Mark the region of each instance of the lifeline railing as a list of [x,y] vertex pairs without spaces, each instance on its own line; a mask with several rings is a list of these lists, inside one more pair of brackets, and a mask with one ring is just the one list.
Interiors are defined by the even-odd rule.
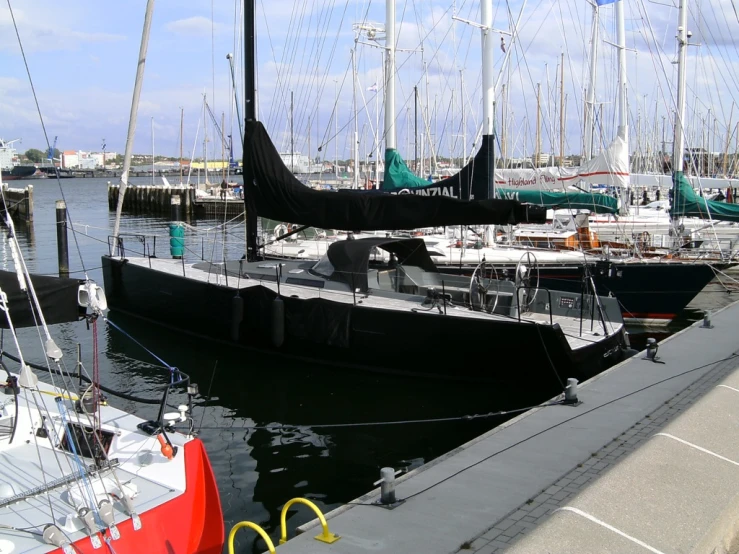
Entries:
[[[313,538],[318,541],[331,544],[339,540],[339,536],[330,532],[328,526],[327,522],[322,512],[314,503],[307,499],[298,497],[290,500],[283,506],[280,519],[281,531],[281,535],[279,543],[281,545],[287,542],[287,525],[286,520],[287,512],[291,506],[297,503],[305,505],[312,509],[317,516],[322,527],[322,532]],[[243,528],[248,528],[253,530],[261,536],[267,545],[270,554],[276,554],[275,546],[267,533],[261,526],[249,521],[242,521],[233,526],[229,534],[228,541],[228,550],[229,554],[234,554],[234,539],[237,531]]]

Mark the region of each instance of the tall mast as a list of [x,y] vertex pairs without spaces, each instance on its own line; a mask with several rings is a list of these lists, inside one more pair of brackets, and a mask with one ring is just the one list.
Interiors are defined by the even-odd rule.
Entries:
[[359,143],[358,136],[357,99],[356,92],[357,76],[356,61],[356,52],[354,48],[351,52],[352,78],[353,88],[353,120],[354,124],[352,150],[352,158],[354,167],[353,176],[353,188],[357,190],[359,181],[359,156],[358,147]]
[[560,87],[560,147],[559,166],[563,168],[564,162],[564,113],[564,52],[561,55],[561,64]]
[[292,90],[291,92],[290,115],[290,142],[291,164],[291,171],[295,174],[294,153],[294,128],[293,124],[294,114],[294,94]]
[[179,161],[180,171],[180,184],[184,183],[183,182],[183,167],[182,163],[183,157],[183,140],[184,118],[184,108],[181,108],[181,117],[180,140],[180,157]]
[[[244,9],[245,81],[245,119],[247,126],[251,122],[256,122],[256,62],[255,27],[255,0],[244,0]],[[255,261],[258,257],[258,230],[257,221],[258,215],[251,196],[248,192],[247,186],[252,184],[254,178],[253,169],[250,163],[243,163],[243,175],[245,187],[246,233],[246,244],[247,248],[246,255],[247,261]],[[245,129],[244,140],[244,161],[246,162],[249,150],[249,145],[251,138]]]
[[597,56],[599,36],[599,7],[596,2],[593,6],[593,18],[591,38],[591,46],[589,70],[589,78],[588,87],[586,95],[584,141],[584,149],[583,153],[584,161],[589,161],[592,156],[593,135],[595,102],[595,86],[597,63]]
[[385,104],[384,121],[386,150],[397,149],[396,139],[396,135],[394,123],[395,119],[395,63],[395,23],[396,11],[395,0],[386,0],[385,43],[386,48],[385,57]]
[[466,140],[466,113],[465,109],[464,86],[463,70],[460,68],[460,99],[462,122],[462,160],[459,168],[466,166],[467,145]]
[[687,15],[686,0],[680,0],[677,32],[678,52],[678,76],[677,99],[677,107],[675,117],[675,132],[673,152],[673,166],[676,173],[682,173],[684,169],[684,128],[686,93],[686,68],[685,68],[687,56]]
[[154,118],[152,115],[151,120],[151,129],[152,151],[152,187],[155,183],[155,166],[154,143]]
[[207,153],[207,120],[206,109],[207,105],[206,98],[206,94],[203,94],[203,117],[204,127],[203,150],[204,168],[205,184],[207,189],[208,181]]
[[335,78],[334,82],[335,86],[335,101],[333,117],[334,121],[335,130],[334,141],[335,146],[334,169],[335,176],[337,179],[339,175],[338,164],[338,94],[337,81]]
[[418,106],[419,98],[418,87],[414,85],[414,96],[415,100],[414,105],[414,146],[415,150],[414,161],[414,172],[419,176],[419,154],[418,131]]
[[507,109],[507,86],[505,82],[502,86],[501,96],[502,100],[501,104],[501,150],[502,166],[504,169],[507,165],[507,140],[506,142],[507,134],[507,116],[508,118]]
[[540,104],[541,88],[541,84],[537,82],[537,100],[536,123],[536,140],[535,149],[534,166],[538,167],[540,163],[541,147],[541,108]]
[[120,222],[125,192],[128,185],[128,177],[135,134],[138,107],[141,89],[143,82],[144,71],[148,46],[149,35],[155,0],[148,0],[146,8],[145,17],[139,54],[137,70],[129,119],[129,122],[120,187],[116,212],[113,235],[115,240],[119,237]]
[[489,137],[487,140],[483,139],[483,144],[488,148],[488,166],[487,170],[488,180],[487,198],[495,198],[494,159],[494,119],[495,115],[494,108],[494,80],[493,73],[494,53],[492,0],[481,0],[481,23],[482,77],[483,122],[482,135]]

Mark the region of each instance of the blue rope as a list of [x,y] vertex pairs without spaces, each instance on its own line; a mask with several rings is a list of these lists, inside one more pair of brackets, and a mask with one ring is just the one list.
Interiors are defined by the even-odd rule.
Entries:
[[174,376],[175,372],[179,372],[178,368],[169,364],[159,357],[146,347],[140,342],[120,327],[110,320],[103,316],[104,321],[108,324],[131,340],[164,366],[170,371],[170,384],[174,384]]

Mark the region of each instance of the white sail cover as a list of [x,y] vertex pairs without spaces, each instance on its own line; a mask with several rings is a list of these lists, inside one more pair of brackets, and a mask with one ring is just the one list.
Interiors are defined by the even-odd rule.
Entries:
[[563,192],[571,185],[586,183],[594,185],[605,185],[625,188],[629,186],[630,177],[629,168],[628,144],[624,137],[619,134],[606,149],[584,165],[574,168],[547,167],[528,169],[495,169],[495,181],[496,187],[508,189],[521,190],[531,189],[555,192]]

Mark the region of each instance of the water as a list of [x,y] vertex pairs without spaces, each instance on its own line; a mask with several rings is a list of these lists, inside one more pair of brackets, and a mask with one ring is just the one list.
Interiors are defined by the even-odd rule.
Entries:
[[[526,397],[524,383],[518,391],[460,383],[409,379],[330,369],[255,354],[251,352],[181,337],[175,333],[113,313],[110,317],[155,354],[189,374],[199,384],[202,396],[194,413],[218,480],[227,531],[237,521],[250,520],[264,526],[274,539],[279,535],[279,513],[284,502],[295,496],[307,497],[327,511],[371,490],[382,466],[413,469],[502,423],[504,417],[428,424],[326,428],[311,425],[451,417],[520,408],[544,399]],[[114,215],[108,211],[106,179],[69,179],[61,182],[75,229],[81,260],[70,232],[70,269],[75,277],[84,276],[83,270],[101,285],[100,257],[108,251],[108,237],[112,232]],[[106,385],[140,396],[154,397],[153,390],[168,379],[166,370],[149,364],[155,361],[129,338],[102,324],[98,324],[101,378]],[[62,197],[56,181],[34,180],[34,224],[18,227],[18,235],[30,271],[55,275],[57,262],[54,201]],[[191,256],[209,252],[218,261],[225,250],[228,257],[240,257],[243,252],[243,230],[239,221],[228,224],[225,235],[222,230],[208,231],[216,221],[194,221],[187,240]],[[684,317],[666,330],[649,329],[635,334],[633,343],[642,344],[648,336],[663,337],[701,316],[700,309],[716,309],[733,298],[716,286],[709,286]],[[76,343],[81,343],[84,364],[91,369],[92,335],[84,323],[58,325],[51,331],[64,350],[68,366],[74,362]],[[126,216],[121,223],[122,232],[158,235],[157,252],[166,257],[168,221],[160,218]],[[21,337],[25,355],[33,361],[42,362],[36,330],[22,330]],[[148,419],[155,415],[157,407],[113,399],[114,405]],[[241,532],[238,552],[261,552],[265,548],[248,532]],[[495,367],[495,356],[482,362],[464,359],[464,343],[451,338],[448,345],[428,345],[435,348],[458,348],[461,363],[483,363]],[[289,530],[313,518],[307,508],[299,508],[288,517]],[[11,268],[8,244],[3,240],[0,251],[3,268]],[[282,423],[300,427],[264,429]],[[149,185],[150,179],[142,178],[134,181]]]

